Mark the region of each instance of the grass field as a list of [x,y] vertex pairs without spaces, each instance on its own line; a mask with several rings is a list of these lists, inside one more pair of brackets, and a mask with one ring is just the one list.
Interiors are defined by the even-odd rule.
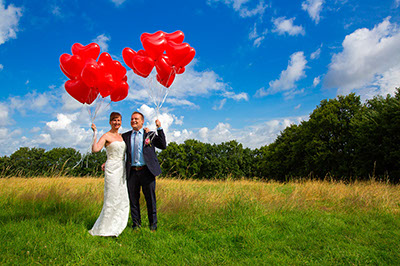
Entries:
[[326,181],[311,181],[282,183],[249,181],[202,181],[162,179],[157,180],[157,195],[159,226],[158,232],[151,232],[146,226],[147,218],[143,200],[142,207],[144,226],[141,230],[133,231],[128,226],[118,238],[93,237],[88,233],[101,211],[103,195],[103,180],[92,178],[2,178],[0,182],[0,264],[91,264],[174,265],[236,265],[307,264],[322,265],[357,264],[400,265],[400,191],[398,186],[375,182],[346,184]]

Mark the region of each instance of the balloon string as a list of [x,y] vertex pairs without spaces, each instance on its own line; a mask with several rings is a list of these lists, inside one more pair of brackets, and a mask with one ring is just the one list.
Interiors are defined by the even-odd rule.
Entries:
[[[147,82],[147,91],[150,98],[154,105],[155,105],[156,116],[157,120],[160,114],[160,110],[166,100],[167,97],[171,89],[170,87],[163,86],[159,84],[156,83],[156,78],[155,80],[154,76],[148,78],[146,84]],[[172,67],[172,71],[169,74],[166,84],[168,85],[169,82],[173,74],[177,75],[176,74],[176,69]],[[159,88],[161,89],[157,89],[157,87]]]
[[95,140],[95,135],[93,135],[92,138],[90,145],[91,146],[87,149],[86,153],[82,154],[81,155],[81,159],[77,162],[75,166],[72,167],[72,169],[76,168],[80,163],[81,165],[81,161],[82,163],[86,157],[87,158],[86,163],[86,168],[88,168],[88,161],[89,157],[88,155],[91,151],[91,147],[92,147]]
[[[170,91],[170,89],[172,85],[172,83],[170,87],[166,87],[165,86],[166,90],[165,94],[161,102],[157,108],[157,112],[161,108],[165,101]],[[171,71],[168,78],[167,82],[167,86],[168,84],[170,79],[173,73],[174,74],[176,75],[176,71],[174,67],[173,69],[173,72]]]
[[158,90],[157,91],[156,86],[160,86],[154,82],[154,78],[152,77],[150,78],[149,78],[147,83],[148,90],[147,90],[150,97],[152,101],[156,107],[156,111],[160,110],[159,109],[160,95],[160,90]]
[[154,131],[150,131],[148,134],[150,135],[150,141],[154,141],[153,140],[156,134]]
[[[89,104],[85,104],[87,110],[91,121],[93,123],[99,113],[101,109],[105,109],[106,108],[111,104],[111,99],[106,106],[104,106],[105,100],[99,93],[93,103],[94,107],[94,111],[91,109]],[[95,140],[95,135],[93,134],[90,144],[91,145],[87,148],[86,153],[82,154],[81,153],[81,158],[77,164],[73,167],[71,168],[73,169],[75,168],[85,160],[86,157],[86,168],[88,168],[88,161],[89,159],[88,154],[91,153],[91,149]]]

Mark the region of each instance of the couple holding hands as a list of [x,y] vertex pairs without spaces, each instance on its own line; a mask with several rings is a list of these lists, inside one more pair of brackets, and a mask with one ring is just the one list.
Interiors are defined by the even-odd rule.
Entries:
[[100,152],[104,146],[107,153],[107,160],[105,164],[104,195],[104,201],[102,210],[92,229],[88,232],[92,235],[105,236],[113,236],[117,237],[124,230],[127,225],[130,208],[133,225],[133,229],[141,228],[141,218],[139,201],[141,188],[146,201],[150,230],[154,231],[157,230],[157,223],[156,200],[155,188],[156,184],[155,177],[161,174],[161,169],[156,155],[155,148],[165,149],[167,145],[165,136],[159,120],[155,121],[157,128],[157,132],[151,132],[143,128],[144,120],[144,116],[139,112],[133,112],[131,119],[131,124],[132,130],[122,134],[121,135],[118,131],[121,126],[122,115],[113,111],[110,115],[110,121],[111,129],[106,133],[97,141],[96,134],[97,133],[96,126],[92,123],[92,128],[94,132],[94,142],[92,148],[92,152]]

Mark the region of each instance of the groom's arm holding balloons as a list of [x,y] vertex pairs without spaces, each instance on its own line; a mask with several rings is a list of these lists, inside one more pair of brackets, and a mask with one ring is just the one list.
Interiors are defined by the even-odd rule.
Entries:
[[[154,146],[160,149],[166,149],[167,146],[166,141],[165,135],[161,125],[161,123],[158,119],[155,121],[157,129],[157,133],[154,137],[153,140]],[[147,131],[146,133],[148,133]]]

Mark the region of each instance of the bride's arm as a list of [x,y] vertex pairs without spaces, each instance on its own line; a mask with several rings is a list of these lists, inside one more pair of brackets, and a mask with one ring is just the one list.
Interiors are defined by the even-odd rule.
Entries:
[[106,138],[106,134],[105,134],[100,138],[98,142],[97,141],[97,130],[95,125],[93,124],[92,123],[92,128],[94,132],[92,149],[92,153],[95,153],[101,151],[105,144],[107,140]]

